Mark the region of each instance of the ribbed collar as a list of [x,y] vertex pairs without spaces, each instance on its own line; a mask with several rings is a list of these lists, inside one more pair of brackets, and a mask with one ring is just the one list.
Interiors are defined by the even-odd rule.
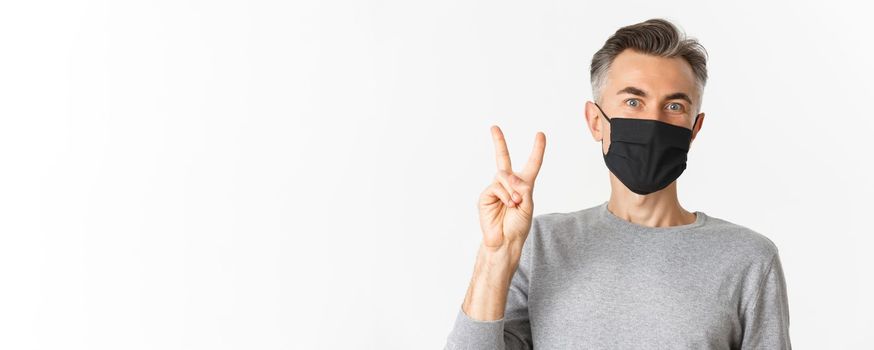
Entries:
[[696,228],[702,226],[705,222],[708,216],[703,212],[695,211],[696,217],[696,221],[689,224],[665,227],[652,227],[636,224],[625,220],[617,216],[607,209],[609,201],[606,201],[598,207],[600,220],[609,227],[621,232],[646,235],[659,234],[665,234],[676,233]]

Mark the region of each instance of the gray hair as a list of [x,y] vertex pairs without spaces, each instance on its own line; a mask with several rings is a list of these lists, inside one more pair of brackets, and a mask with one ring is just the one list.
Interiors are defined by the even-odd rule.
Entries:
[[640,53],[669,58],[681,57],[689,63],[695,75],[700,99],[707,79],[706,63],[708,56],[703,46],[695,38],[689,38],[673,24],[667,20],[655,18],[639,23],[623,27],[617,30],[593,56],[590,72],[593,95],[594,100],[600,103],[602,91],[606,84],[608,70],[615,57],[626,49],[632,49]]

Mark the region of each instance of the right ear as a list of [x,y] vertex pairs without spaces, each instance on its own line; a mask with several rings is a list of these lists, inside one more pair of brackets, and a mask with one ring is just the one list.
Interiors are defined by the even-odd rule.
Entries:
[[599,142],[603,140],[603,130],[601,120],[603,119],[594,103],[591,101],[587,101],[584,109],[585,113],[586,123],[591,133],[594,140]]

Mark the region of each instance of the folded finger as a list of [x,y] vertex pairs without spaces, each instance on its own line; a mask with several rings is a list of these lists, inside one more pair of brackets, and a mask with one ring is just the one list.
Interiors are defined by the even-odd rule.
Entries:
[[511,195],[501,184],[496,182],[489,186],[488,191],[489,194],[501,200],[506,206],[511,207],[515,207],[515,202],[511,200]]
[[510,198],[516,203],[520,203],[522,200],[522,195],[521,191],[524,191],[523,186],[523,182],[520,178],[513,174],[509,172],[499,171],[496,175],[496,181],[499,182],[510,195]]

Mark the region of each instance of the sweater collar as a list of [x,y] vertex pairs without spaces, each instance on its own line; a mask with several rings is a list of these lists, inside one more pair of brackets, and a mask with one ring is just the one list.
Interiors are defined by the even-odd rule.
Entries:
[[696,218],[695,222],[688,224],[664,227],[651,227],[633,223],[619,217],[608,210],[608,205],[609,201],[605,201],[598,208],[600,220],[610,227],[622,232],[641,234],[662,234],[675,233],[692,229],[702,226],[705,222],[707,217],[705,213],[695,210]]

